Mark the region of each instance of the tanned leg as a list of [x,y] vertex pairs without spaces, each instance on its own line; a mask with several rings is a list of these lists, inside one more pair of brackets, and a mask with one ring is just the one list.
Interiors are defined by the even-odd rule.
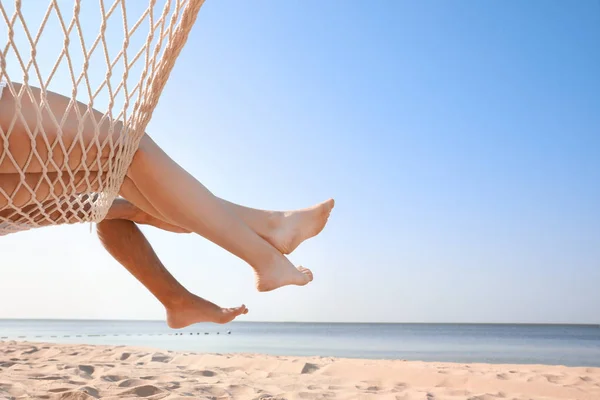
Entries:
[[122,265],[162,303],[166,310],[168,325],[172,328],[182,328],[200,322],[228,323],[238,316],[247,313],[248,309],[244,305],[233,308],[222,308],[206,300],[191,293],[180,284],[165,268],[149,243],[137,226],[133,222],[122,219],[113,219],[100,222],[97,226],[98,235],[103,245],[110,254]]

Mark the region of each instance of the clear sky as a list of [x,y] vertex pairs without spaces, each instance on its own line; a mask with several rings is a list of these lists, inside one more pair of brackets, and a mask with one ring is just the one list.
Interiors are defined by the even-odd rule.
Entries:
[[[333,197],[338,201],[326,230],[291,254],[292,262],[311,268],[316,278],[308,287],[288,287],[268,294],[256,293],[251,269],[240,260],[199,236],[166,234],[153,228],[142,228],[167,267],[190,290],[225,307],[246,303],[251,312],[239,320],[306,321],[467,322],[555,322],[600,323],[600,26],[599,1],[374,1],[263,1],[241,2],[208,0],[168,83],[148,130],[159,145],[217,195],[248,206],[275,209],[300,208]],[[41,229],[0,238],[0,317],[41,318],[163,319],[162,306],[104,251],[89,224]]]

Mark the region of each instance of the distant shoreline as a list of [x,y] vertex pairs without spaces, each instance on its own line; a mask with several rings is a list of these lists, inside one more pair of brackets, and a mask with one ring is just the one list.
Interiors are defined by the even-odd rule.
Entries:
[[[600,327],[600,323],[572,323],[550,322],[546,323],[528,322],[325,322],[319,321],[315,322],[309,321],[234,321],[223,326],[242,324],[302,324],[325,325],[422,325],[465,325],[486,326],[490,325],[495,326],[561,326]],[[39,322],[48,321],[55,322],[59,321],[74,322],[145,322],[160,323],[166,321],[159,319],[105,319],[73,318],[0,318],[0,321],[35,321]],[[203,322],[196,325],[205,325]]]
[[193,351],[207,353],[258,353],[276,356],[315,356],[372,359],[402,359],[432,362],[454,362],[463,363],[478,362],[500,364],[539,364],[600,367],[600,325],[508,324],[425,324],[321,323],[237,322],[224,325],[212,324],[198,324],[179,330],[170,329],[164,321],[90,320],[22,320],[0,320],[0,340],[8,340],[99,345],[148,346],[174,351]]

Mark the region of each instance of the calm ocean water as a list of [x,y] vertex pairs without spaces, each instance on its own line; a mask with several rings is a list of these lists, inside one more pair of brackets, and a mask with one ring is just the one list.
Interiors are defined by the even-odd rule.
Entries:
[[459,362],[551,364],[574,366],[600,366],[600,325],[508,325],[466,324],[340,324],[236,322],[226,325],[199,324],[183,330],[175,331],[168,328],[164,322],[148,321],[20,320],[0,320],[0,338],[15,340],[142,346],[168,350],[219,353],[261,353],[277,355],[314,356]]

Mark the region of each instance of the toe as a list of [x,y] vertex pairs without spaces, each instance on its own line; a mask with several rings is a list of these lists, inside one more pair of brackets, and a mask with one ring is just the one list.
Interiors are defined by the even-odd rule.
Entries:
[[247,310],[245,305],[241,305],[243,306],[237,307],[233,309],[235,314],[238,315],[239,315],[247,313]]
[[332,198],[325,202],[327,211],[329,212],[330,211],[334,208],[335,204],[335,200]]
[[298,269],[304,276],[306,280],[306,283],[308,283],[312,281],[313,279],[313,274],[311,270],[307,268],[302,267],[298,267]]
[[306,274],[309,280],[309,282],[313,281],[314,277],[312,271],[308,270],[307,271],[306,273],[305,271],[305,276]]
[[245,306],[241,306],[239,307],[224,309],[223,308],[222,316],[215,322],[223,324],[230,322],[238,316],[244,314],[246,314],[248,311]]

